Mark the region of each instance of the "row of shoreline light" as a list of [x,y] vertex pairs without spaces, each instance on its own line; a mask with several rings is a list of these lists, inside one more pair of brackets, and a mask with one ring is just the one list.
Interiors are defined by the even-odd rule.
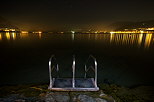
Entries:
[[126,34],[124,33],[129,34],[141,34],[145,33],[149,34],[150,33],[154,33],[154,31],[112,31],[109,33],[114,34]]

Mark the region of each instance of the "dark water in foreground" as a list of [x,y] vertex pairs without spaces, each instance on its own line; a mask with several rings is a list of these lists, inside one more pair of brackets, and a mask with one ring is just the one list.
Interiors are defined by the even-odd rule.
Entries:
[[[41,83],[49,83],[48,66],[48,60],[51,55],[55,54],[59,63],[60,70],[62,75],[70,76],[71,72],[72,59],[72,55],[75,54],[76,56],[76,64],[77,73],[80,73],[80,75],[84,75],[82,73],[84,68],[84,64],[89,55],[90,54],[94,55],[97,59],[98,63],[98,83],[113,83],[126,86],[143,85],[154,85],[154,60],[154,34],[49,34],[45,33],[41,34],[27,34],[5,33],[0,33],[0,85],[13,84]],[[76,75],[79,76],[79,74]]]

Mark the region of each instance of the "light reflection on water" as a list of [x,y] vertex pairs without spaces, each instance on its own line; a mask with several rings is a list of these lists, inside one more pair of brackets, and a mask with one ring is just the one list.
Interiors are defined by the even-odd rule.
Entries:
[[30,38],[34,36],[39,38],[40,40],[42,38],[42,34],[40,33],[36,34],[38,33],[33,34],[32,32],[32,34],[26,33],[19,33],[11,32],[8,32],[4,33],[0,33],[0,38],[1,42],[3,40],[11,40],[24,39]]
[[27,38],[28,38],[29,34],[28,36],[28,33],[23,33],[19,34],[20,37],[18,38],[24,38],[22,39]]
[[147,49],[153,44],[154,40],[152,39],[154,39],[154,35],[152,34],[89,34],[87,38],[86,35],[82,35],[82,34],[80,35],[76,35],[75,37],[76,39],[80,39],[85,38],[85,41],[88,37],[88,40],[95,40],[99,42],[100,40],[100,42],[112,45],[127,45],[131,46],[135,45],[139,47],[140,48],[141,46],[145,46],[143,47]]
[[2,40],[2,36],[0,32],[0,40]]
[[[141,47],[143,45],[145,49],[147,49],[153,44],[154,40],[154,35],[152,34],[87,34],[89,35],[85,34],[71,34],[71,39],[69,39],[73,41],[78,40],[87,40],[85,41],[89,40],[96,41],[108,44],[115,45],[138,45],[136,46]],[[39,39],[46,38],[46,34],[38,33],[39,34],[35,33],[36,34],[30,33],[32,34],[26,33],[17,33],[13,32],[11,33],[8,32],[4,33],[0,33],[0,41],[6,40],[10,40],[25,39],[36,38],[34,39],[38,38]],[[59,35],[59,37],[61,36],[65,36],[64,33],[63,35]],[[53,37],[51,36],[50,36],[48,37]],[[65,38],[64,39],[65,41]]]
[[149,48],[150,45],[152,41],[152,34],[147,34],[145,38],[145,46],[144,44],[145,48]]

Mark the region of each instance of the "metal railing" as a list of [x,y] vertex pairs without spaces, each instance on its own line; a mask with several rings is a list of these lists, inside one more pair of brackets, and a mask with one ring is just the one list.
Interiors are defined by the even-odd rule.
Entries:
[[[87,71],[88,73],[89,69],[92,69],[93,70],[95,74],[95,76],[94,83],[96,88],[97,86],[97,62],[95,57],[91,55],[90,55],[85,64],[85,74],[84,76],[86,79],[87,75]],[[91,58],[94,62],[94,66],[91,65],[90,67],[89,65],[87,69],[87,64],[90,60]]]
[[72,82],[72,86],[74,89],[75,85],[75,55],[73,55],[73,62],[72,67],[73,73]]
[[[59,67],[57,62],[56,61],[56,59],[54,55],[52,55],[49,60],[49,73],[50,83],[49,88],[51,89],[53,85],[53,84],[52,72],[55,68],[58,73],[59,71]],[[56,63],[54,63],[53,62],[54,59]]]
[[[94,72],[95,74],[94,83],[96,89],[97,87],[97,63],[96,58],[91,55],[90,55],[85,64],[85,73],[84,78],[87,78],[87,73],[91,68]],[[56,59],[54,55],[52,55],[49,60],[49,71],[50,83],[49,88],[50,90],[53,86],[53,80],[54,82],[53,78],[54,79],[52,76],[52,73],[54,69],[55,69],[58,74],[59,72],[59,66],[57,62],[56,63]],[[75,66],[76,64],[75,59],[75,55],[73,55],[72,71],[72,88],[75,88]],[[87,65],[91,58],[94,63],[94,66],[90,65],[87,66]],[[54,62],[55,60],[55,64]]]

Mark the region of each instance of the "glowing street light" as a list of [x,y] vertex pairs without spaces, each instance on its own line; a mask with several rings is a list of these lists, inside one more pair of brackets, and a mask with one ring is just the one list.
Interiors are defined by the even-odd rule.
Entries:
[[110,32],[110,34],[114,34],[116,32]]
[[71,31],[72,34],[76,33],[74,32],[76,31]]
[[139,31],[142,33],[144,33],[144,31]]

